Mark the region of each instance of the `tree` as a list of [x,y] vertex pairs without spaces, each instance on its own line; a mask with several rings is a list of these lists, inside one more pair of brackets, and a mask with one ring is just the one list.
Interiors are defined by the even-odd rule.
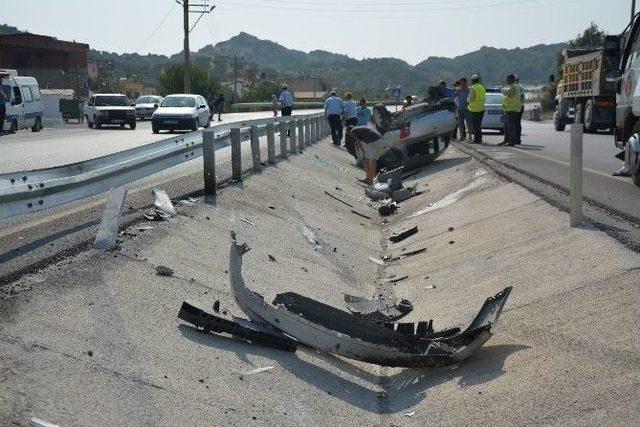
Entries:
[[[206,70],[199,66],[192,64],[190,67],[191,93],[204,96],[207,99],[221,92],[221,88],[219,84],[213,80],[211,76]],[[184,64],[174,64],[163,70],[158,77],[158,92],[163,96],[178,93],[183,93],[184,68]]]
[[271,100],[272,95],[278,95],[280,91],[280,87],[277,83],[266,81],[261,82],[253,83],[245,89],[241,98],[242,102],[262,102]]

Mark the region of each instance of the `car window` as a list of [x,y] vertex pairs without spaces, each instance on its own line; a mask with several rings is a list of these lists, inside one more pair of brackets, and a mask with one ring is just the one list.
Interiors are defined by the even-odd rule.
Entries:
[[638,58],[640,54],[640,30],[636,30],[634,36],[635,38],[628,52],[625,65],[625,70],[628,70],[634,63]]
[[158,97],[150,96],[141,96],[136,99],[135,103],[138,104],[153,104],[158,102],[159,101]]
[[18,105],[22,103],[22,96],[19,87],[15,86],[14,88],[13,86],[14,104],[14,105]]
[[175,96],[177,97],[168,97],[164,99],[161,106],[164,107],[195,107],[195,99],[191,97],[181,97]]
[[503,100],[503,95],[501,94],[487,93],[486,96],[485,100],[485,104],[502,104]]
[[127,97],[123,96],[113,95],[107,95],[103,96],[95,96],[95,106],[129,106],[129,102]]
[[33,97],[33,99],[36,101],[40,101],[41,99],[41,94],[39,90],[39,87],[34,85],[35,86],[30,86]]
[[33,99],[30,87],[26,86],[21,86],[23,98],[25,102],[32,102]]

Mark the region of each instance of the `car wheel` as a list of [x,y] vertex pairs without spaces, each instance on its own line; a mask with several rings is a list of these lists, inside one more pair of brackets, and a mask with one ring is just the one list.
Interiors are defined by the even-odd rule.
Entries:
[[40,117],[37,117],[34,124],[32,128],[31,127],[32,132],[39,132],[42,128],[41,121]]
[[156,125],[152,124],[152,131],[154,134],[158,134],[159,133],[159,129]]
[[94,123],[90,121],[88,116],[86,116],[86,119],[88,128],[92,129],[94,127]]
[[15,134],[16,133],[18,129],[18,125],[17,120],[14,119],[11,123],[11,125],[8,132],[11,134]]
[[97,119],[94,115],[94,126],[96,129],[100,129],[102,125],[99,120],[100,119]]

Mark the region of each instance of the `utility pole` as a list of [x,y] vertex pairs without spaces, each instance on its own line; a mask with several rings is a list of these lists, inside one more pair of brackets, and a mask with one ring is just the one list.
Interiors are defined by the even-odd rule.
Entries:
[[632,0],[631,3],[631,19],[632,21],[635,15],[635,0]]
[[237,95],[238,70],[239,59],[240,60],[245,58],[241,55],[240,57],[236,54],[235,53],[233,58],[234,60],[234,92],[233,103],[237,102],[236,101]]
[[[189,35],[195,27],[204,14],[210,13],[215,7],[215,5],[209,7],[209,0],[200,0],[200,3],[190,5],[188,0],[174,0],[183,7],[183,20],[184,40],[184,44],[183,48],[184,52],[184,93],[190,93],[191,90],[190,85],[190,60]],[[193,26],[189,29],[189,13],[199,13],[200,15]]]
[[190,62],[189,39],[189,0],[183,0],[183,18],[184,40],[184,47],[183,45],[184,53],[184,93],[190,93]]

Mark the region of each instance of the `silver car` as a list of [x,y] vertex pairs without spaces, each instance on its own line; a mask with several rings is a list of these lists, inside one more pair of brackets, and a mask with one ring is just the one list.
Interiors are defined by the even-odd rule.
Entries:
[[159,96],[153,95],[142,95],[135,100],[136,117],[140,120],[150,119],[153,113],[158,107],[162,102],[163,98]]
[[166,97],[152,115],[151,120],[153,133],[157,133],[161,130],[187,130],[196,131],[201,126],[206,128],[210,126],[210,117],[211,113],[205,98],[199,95],[187,94],[174,94]]
[[482,129],[498,130],[500,133],[504,133],[504,125],[503,94],[499,92],[491,92],[487,91],[485,102],[485,113],[483,117],[482,126],[481,124]]

